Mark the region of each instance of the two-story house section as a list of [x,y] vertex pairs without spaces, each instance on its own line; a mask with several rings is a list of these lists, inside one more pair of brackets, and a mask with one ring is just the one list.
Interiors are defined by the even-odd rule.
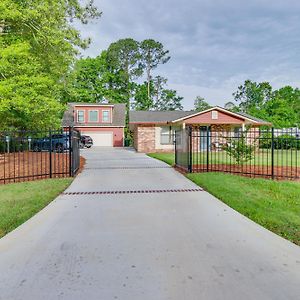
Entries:
[[63,122],[64,127],[72,126],[76,129],[79,130],[82,135],[88,135],[92,137],[94,146],[121,147],[124,145],[124,134],[126,110],[125,104],[113,104],[91,103],[69,103],[67,111],[64,113]]

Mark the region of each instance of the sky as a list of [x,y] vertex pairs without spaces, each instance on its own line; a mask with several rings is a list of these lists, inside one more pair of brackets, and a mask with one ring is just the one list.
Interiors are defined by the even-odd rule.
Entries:
[[204,97],[209,104],[222,106],[229,101],[233,101],[232,93],[247,79],[259,82],[268,81],[276,89],[286,85],[296,87],[300,85],[300,0],[191,0],[187,1],[173,0],[94,0],[96,5],[103,14],[101,18],[87,25],[79,25],[83,37],[92,37],[92,42],[89,48],[82,52],[83,56],[95,57],[111,43],[123,38],[130,37],[138,41],[151,38],[161,42],[170,52],[171,60],[157,69],[155,73],[168,78],[168,88],[176,89],[179,95],[184,96],[184,110],[193,108],[194,100],[198,95]]

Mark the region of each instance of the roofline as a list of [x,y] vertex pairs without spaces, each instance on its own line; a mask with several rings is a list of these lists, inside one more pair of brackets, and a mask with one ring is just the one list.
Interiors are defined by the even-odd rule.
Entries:
[[[91,125],[87,126],[74,125],[70,127],[79,128],[125,128],[125,126],[121,125],[123,126],[119,125],[113,126],[114,125],[106,126],[101,126],[93,125],[95,126]],[[71,126],[65,125],[62,126],[65,127],[69,127]]]
[[167,124],[171,122],[172,121],[163,121],[153,122],[155,121],[147,122],[142,121],[140,122],[129,122],[129,124]]
[[197,116],[210,111],[215,110],[219,110],[225,113],[230,114],[239,118],[240,119],[242,119],[247,120],[253,122],[257,124],[260,124],[261,122],[256,121],[252,119],[246,117],[230,111],[218,106],[214,106],[214,107],[208,109],[200,112],[197,112],[194,114],[189,115],[172,121],[172,123],[180,122],[181,121]]
[[91,106],[91,107],[104,106],[109,107],[113,107],[116,105],[110,104],[100,104],[102,103],[96,104],[82,104],[70,103],[70,105],[78,107]]

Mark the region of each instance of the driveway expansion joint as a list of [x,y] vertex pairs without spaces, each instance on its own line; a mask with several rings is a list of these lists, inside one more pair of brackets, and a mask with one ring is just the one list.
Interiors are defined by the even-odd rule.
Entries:
[[100,191],[80,192],[65,192],[61,194],[64,195],[71,196],[74,195],[105,195],[124,194],[143,194],[162,193],[177,193],[196,192],[201,192],[204,190],[200,188],[196,188],[194,189],[169,189],[149,190],[124,190],[104,191]]

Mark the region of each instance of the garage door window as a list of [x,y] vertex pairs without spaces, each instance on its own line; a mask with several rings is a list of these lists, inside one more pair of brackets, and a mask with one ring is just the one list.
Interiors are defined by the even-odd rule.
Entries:
[[98,122],[98,111],[89,111],[89,122]]

